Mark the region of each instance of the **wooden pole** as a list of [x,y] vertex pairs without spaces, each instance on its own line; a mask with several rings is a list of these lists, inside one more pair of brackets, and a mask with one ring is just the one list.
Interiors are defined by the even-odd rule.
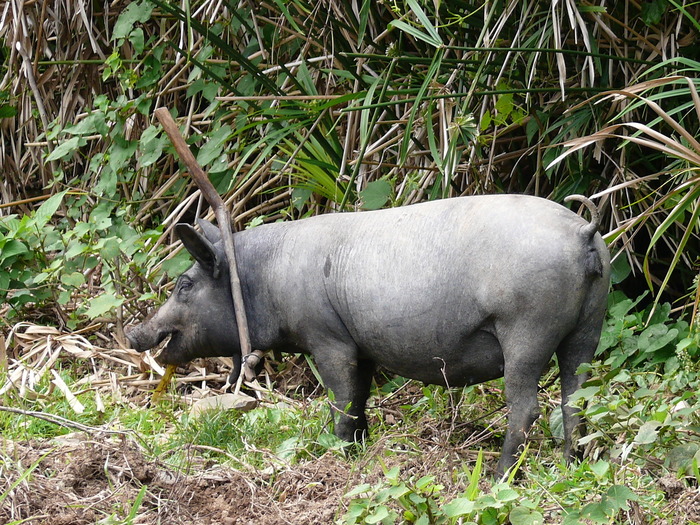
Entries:
[[171,141],[179,157],[187,167],[193,179],[209,204],[214,210],[218,225],[221,232],[226,256],[228,261],[231,290],[239,336],[242,358],[242,372],[249,381],[255,378],[254,370],[245,364],[245,359],[251,352],[251,346],[248,329],[248,325],[236,263],[230,215],[226,208],[225,204],[196,160],[181,134],[168,109],[163,107],[155,109],[155,114]]

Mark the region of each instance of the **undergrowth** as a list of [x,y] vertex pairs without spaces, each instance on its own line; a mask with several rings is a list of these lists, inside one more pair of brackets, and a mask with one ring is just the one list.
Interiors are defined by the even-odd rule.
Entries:
[[[255,478],[263,486],[271,486],[280,474],[320,460],[330,454],[346,465],[348,484],[336,511],[337,524],[382,523],[450,524],[631,523],[635,513],[671,523],[679,512],[692,512],[687,508],[680,510],[667,486],[669,478],[684,491],[695,491],[699,483],[700,375],[697,328],[673,316],[669,305],[660,305],[653,313],[616,291],[610,297],[609,314],[595,361],[586,367],[592,378],[575,396],[589,425],[589,433],[580,441],[585,449],[584,459],[565,466],[559,445],[557,409],[559,388],[556,383],[539,394],[543,413],[515,470],[504,479],[496,479],[493,472],[505,426],[501,381],[459,390],[423,385],[400,378],[380,377],[369,403],[370,440],[349,450],[328,431],[329,411],[325,396],[289,398],[289,402],[267,402],[250,412],[210,411],[194,418],[174,395],[146,408],[144,398],[137,407],[128,399],[105,396],[99,408],[89,386],[76,394],[85,411],[77,417],[61,394],[47,383],[38,400],[20,402],[4,393],[3,404],[54,414],[94,427],[134,431],[149,455],[182,472],[196,472],[204,463],[228,465]],[[5,442],[55,438],[72,430],[46,421],[0,411],[0,426]],[[67,384],[79,381],[80,360],[64,363],[61,374]]]

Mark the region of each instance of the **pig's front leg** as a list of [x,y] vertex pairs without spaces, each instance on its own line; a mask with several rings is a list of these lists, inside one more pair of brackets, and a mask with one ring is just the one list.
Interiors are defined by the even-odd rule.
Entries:
[[365,406],[369,393],[373,374],[375,367],[373,361],[358,359],[358,349],[354,345],[336,341],[327,341],[324,345],[316,347],[312,352],[326,388],[332,392],[331,408],[335,427],[334,432],[337,437],[349,442],[360,442],[367,436],[367,422],[365,414]]

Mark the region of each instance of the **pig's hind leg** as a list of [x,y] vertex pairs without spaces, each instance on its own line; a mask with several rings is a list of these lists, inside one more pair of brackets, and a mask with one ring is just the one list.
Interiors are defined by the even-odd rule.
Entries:
[[586,434],[586,426],[578,414],[580,409],[574,406],[569,406],[568,402],[573,393],[580,388],[588,378],[588,373],[576,374],[577,370],[582,363],[590,363],[594,356],[598,343],[600,331],[597,327],[603,324],[597,322],[585,324],[577,328],[573,333],[566,337],[557,350],[562,392],[562,408],[564,439],[564,456],[567,461],[573,460],[577,452],[576,442]]
[[503,348],[505,363],[504,376],[508,417],[508,425],[501,457],[498,464],[498,474],[501,475],[511,468],[517,459],[531,427],[540,414],[537,397],[538,385],[541,374],[557,347],[559,340],[551,334],[529,334],[524,330],[515,329],[507,331],[507,335],[498,337]]

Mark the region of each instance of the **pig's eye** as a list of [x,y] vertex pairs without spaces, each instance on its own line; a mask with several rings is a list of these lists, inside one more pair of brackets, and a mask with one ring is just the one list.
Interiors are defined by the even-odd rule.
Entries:
[[191,289],[193,285],[193,282],[189,279],[181,279],[179,283],[178,284],[178,292],[185,292]]

